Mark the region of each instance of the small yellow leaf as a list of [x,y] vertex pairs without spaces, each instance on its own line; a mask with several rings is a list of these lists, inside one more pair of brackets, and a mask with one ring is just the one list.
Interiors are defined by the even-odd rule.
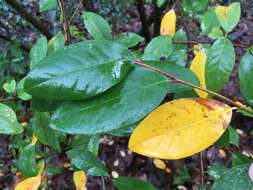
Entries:
[[[207,57],[204,51],[204,50],[200,49],[196,54],[196,55],[191,64],[190,69],[193,73],[195,73],[199,80],[202,87],[206,88],[205,73],[205,68]],[[194,89],[198,95],[198,96],[202,98],[206,98],[208,95],[208,93],[197,89]]]
[[220,6],[220,5],[216,7],[215,12],[218,17],[222,20],[226,19],[228,15],[229,11],[229,7],[225,6]]
[[37,143],[37,138],[33,133],[32,140],[31,144],[34,145]]
[[73,179],[76,189],[77,190],[86,190],[86,181],[87,181],[85,172],[83,171],[76,171],[76,173],[75,171],[73,175]]
[[154,159],[153,162],[156,167],[157,168],[163,170],[165,170],[167,168],[165,162],[159,159]]
[[41,176],[37,176],[35,177],[31,177],[26,179],[22,181],[18,184],[17,185],[15,188],[15,190],[38,190],[39,187],[41,183]]
[[163,35],[167,35],[173,37],[175,33],[176,29],[176,14],[174,10],[172,9],[166,13],[162,19],[160,29],[160,34]]
[[129,148],[133,151],[142,155],[162,159],[178,159],[187,157],[199,152],[207,148],[220,138],[230,122],[232,115],[232,108],[221,102],[211,99],[196,98],[194,99],[178,99],[161,105],[150,114],[140,123],[131,136],[129,142]]

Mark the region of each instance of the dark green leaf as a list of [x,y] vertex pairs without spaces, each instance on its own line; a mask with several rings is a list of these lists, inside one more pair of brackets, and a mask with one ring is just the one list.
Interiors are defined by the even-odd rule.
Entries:
[[40,0],[39,5],[40,3],[40,12],[42,12],[56,7],[57,5],[57,0]]
[[101,95],[89,100],[78,102],[68,102],[61,104],[53,115],[51,125],[52,128],[66,133],[77,134],[89,134],[104,133],[118,128],[136,123],[138,121],[160,104],[166,95],[168,90],[168,80],[163,76],[151,70],[143,68],[136,68],[128,75],[124,81]]
[[8,135],[15,134],[19,134],[23,132],[23,129],[18,122],[16,116],[15,112],[9,107],[5,105],[0,103],[0,134],[10,134]]
[[44,112],[35,112],[32,120],[32,128],[35,135],[40,143],[47,145],[51,147],[59,152],[61,149],[58,137],[56,131],[53,130],[49,127],[50,123],[50,116],[48,113]]
[[222,89],[229,78],[234,66],[235,60],[235,53],[234,48],[231,42],[226,38],[222,38],[215,41],[215,42],[209,50],[207,56],[207,62],[205,71],[206,77],[207,89],[218,91]]
[[244,164],[250,164],[252,162],[251,158],[248,157],[239,152],[235,152],[237,153],[233,153],[231,157],[232,161],[232,165],[233,167]]
[[171,54],[173,50],[173,46],[171,38],[167,36],[159,36],[155,38],[146,46],[143,57],[144,60],[156,60],[158,61],[162,58],[160,57],[164,57],[166,58]]
[[29,55],[30,59],[30,67],[31,69],[35,67],[35,65],[37,65],[40,61],[46,57],[48,48],[47,44],[47,40],[46,37],[41,37],[41,39],[40,37],[30,51]]
[[18,168],[21,172],[23,177],[24,176],[25,178],[29,177],[36,176],[36,170],[37,168],[35,156],[35,146],[31,144],[29,144],[25,146],[19,153],[18,166]]
[[112,33],[111,28],[107,21],[105,20],[99,15],[92,12],[84,12],[82,16],[85,25],[88,31],[93,38],[97,40],[112,40]]
[[[249,117],[253,118],[253,114],[250,113],[243,110],[240,110],[240,108],[237,112],[242,114],[243,115],[247,117]],[[247,108],[252,110],[253,112],[253,109],[251,107],[247,107]]]
[[24,87],[26,91],[34,97],[56,100],[77,100],[86,99],[108,90],[109,88],[118,83],[124,78],[132,67],[130,61],[125,60],[133,57],[130,51],[126,48],[116,43],[107,41],[86,41],[71,45],[48,56],[33,69],[29,73],[26,78]]
[[121,33],[115,37],[114,41],[125,46],[125,47],[130,48],[135,46],[144,41],[144,38],[135,33],[131,32],[127,32],[125,33]]
[[253,81],[253,55],[248,52],[242,57],[240,64],[239,71],[240,86],[240,90],[243,96],[248,103],[252,106],[253,106]]
[[190,176],[188,168],[185,166],[185,167],[181,169],[177,169],[176,171],[176,175],[173,181],[173,185],[181,185],[183,184],[190,179],[191,179],[191,176]]
[[119,190],[157,190],[151,183],[138,179],[133,178],[129,177],[120,177],[114,180],[113,179],[113,183],[118,189]]
[[228,169],[226,166],[222,165],[219,165],[215,164],[217,165],[212,165],[208,166],[208,171],[207,171],[210,177],[214,180],[220,179],[221,177]]
[[233,127],[229,126],[228,128],[223,134],[217,142],[215,142],[215,145],[227,148],[230,144],[232,145],[239,146],[240,137],[239,136],[235,129]]
[[180,1],[181,3],[181,5],[184,11],[188,13],[199,13],[205,10],[206,10],[206,9],[208,5],[208,0],[184,0]]
[[44,112],[51,112],[56,110],[58,106],[63,102],[59,101],[54,101],[45,99],[37,98],[32,98],[31,103],[31,107],[33,111]]
[[165,0],[157,0],[157,6],[160,7],[167,1]]
[[107,169],[103,163],[92,153],[86,150],[74,149],[71,150],[67,152],[67,153],[71,160],[71,163],[76,167],[81,170],[85,171],[87,175],[96,176],[108,176],[108,172]]
[[252,190],[253,188],[253,183],[250,179],[248,175],[248,173],[249,165],[240,165],[230,169],[223,173],[223,175],[217,180],[216,180],[211,189],[212,190]]

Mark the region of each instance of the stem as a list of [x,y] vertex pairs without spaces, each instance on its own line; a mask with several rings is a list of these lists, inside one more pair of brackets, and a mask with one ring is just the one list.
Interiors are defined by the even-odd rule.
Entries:
[[144,5],[144,1],[142,0],[136,0],[136,4],[139,15],[142,25],[142,33],[145,37],[145,39],[147,42],[150,41],[150,37],[149,30],[148,22],[146,14]]
[[63,19],[63,21],[62,25],[64,37],[65,38],[65,42],[67,42],[67,44],[70,44],[71,40],[70,35],[69,26],[66,16],[66,12],[64,2],[64,0],[58,0],[59,5]]
[[15,0],[6,0],[6,4],[7,3],[17,11],[25,20],[29,22],[39,31],[43,34],[49,39],[51,39],[53,37],[51,33],[44,27],[42,23],[30,14]]
[[204,184],[204,167],[203,156],[203,152],[200,152],[200,167],[201,181],[201,185],[203,188]]
[[193,88],[201,90],[210,94],[217,97],[227,103],[237,107],[240,109],[252,114],[253,114],[253,110],[250,109],[243,105],[238,102],[236,102],[222,95],[211,90],[209,90],[200,86],[195,85],[186,81],[176,78],[173,76],[165,72],[147,64],[146,64],[140,60],[135,60],[135,64],[151,69],[157,72],[162,74],[167,77],[176,82],[179,83],[189,86]]

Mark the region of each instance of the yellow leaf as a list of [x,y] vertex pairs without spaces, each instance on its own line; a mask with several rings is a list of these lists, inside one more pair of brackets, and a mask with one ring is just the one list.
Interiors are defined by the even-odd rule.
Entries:
[[225,6],[220,6],[220,5],[216,7],[215,11],[217,15],[221,20],[225,20],[227,18],[229,11],[229,7]]
[[[205,50],[199,50],[196,54],[196,55],[191,64],[190,69],[193,73],[195,73],[199,80],[202,87],[206,88],[205,73],[205,68],[207,57],[204,51]],[[209,94],[205,92],[197,89],[194,89],[198,95],[198,96],[202,98],[206,98],[208,95]]]
[[31,144],[34,145],[37,143],[37,138],[33,133],[32,140]]
[[176,29],[176,14],[174,10],[172,9],[166,13],[162,19],[160,29],[160,34],[163,35],[167,35],[173,37],[175,33]]
[[76,189],[77,190],[86,190],[86,182],[87,178],[86,180],[86,175],[84,171],[76,171],[76,173],[75,171],[73,175],[73,179]]
[[232,108],[221,102],[211,99],[194,98],[196,99],[179,99],[164,104],[160,106],[152,112],[140,123],[131,136],[129,142],[129,148],[136,153],[150,157],[162,159],[179,159],[187,157],[199,152],[207,148],[220,138],[230,122],[232,115]]
[[26,179],[18,184],[17,185],[15,188],[15,190],[38,190],[39,187],[41,183],[41,176],[37,176],[35,177],[31,177]]
[[165,162],[159,159],[154,159],[153,162],[154,164],[157,168],[162,170],[166,170],[167,167],[166,166]]

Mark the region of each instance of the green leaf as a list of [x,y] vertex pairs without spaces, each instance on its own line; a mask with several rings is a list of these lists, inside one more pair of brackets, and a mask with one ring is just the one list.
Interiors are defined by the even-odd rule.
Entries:
[[20,99],[24,101],[30,100],[31,99],[31,95],[27,94],[24,90],[24,82],[25,78],[24,78],[20,81],[19,82],[17,86],[17,94]]
[[119,190],[157,190],[157,188],[156,188],[150,183],[142,180],[129,177],[120,177],[114,180],[113,179],[113,183],[118,189]]
[[184,11],[188,13],[198,13],[202,12],[207,9],[208,4],[208,0],[184,0],[180,1],[181,3],[181,5]]
[[216,143],[215,141],[215,145],[227,148],[230,144],[232,145],[239,146],[240,137],[239,136],[235,129],[233,127],[229,126],[228,128],[220,138]]
[[86,150],[74,149],[71,150],[67,152],[68,157],[70,157],[71,161],[72,164],[79,169],[85,171],[87,175],[96,176],[108,176],[108,172],[107,169],[103,163],[92,153]]
[[35,65],[37,65],[40,61],[46,57],[48,48],[47,44],[47,40],[46,37],[41,37],[41,39],[40,37],[30,51],[29,55],[30,59],[30,67],[31,69],[35,67]]
[[253,183],[250,179],[248,175],[249,164],[245,165],[240,165],[232,168],[226,171],[220,178],[221,179],[216,180],[211,189],[212,190],[252,190],[253,188]]
[[208,170],[207,172],[210,177],[214,180],[217,180],[221,178],[221,177],[228,169],[226,166],[222,165],[221,165],[215,164],[217,165],[212,165],[208,166]]
[[137,126],[136,124],[132,124],[134,125],[130,125],[121,127],[118,129],[113,130],[108,132],[110,134],[116,136],[123,137],[127,137],[131,135],[134,130]]
[[163,6],[163,4],[167,1],[165,0],[157,0],[157,6],[159,7]]
[[18,168],[21,172],[23,177],[24,176],[26,178],[36,176],[37,168],[35,156],[35,146],[31,144],[29,144],[25,146],[19,153],[18,166]]
[[98,154],[99,145],[99,141],[100,135],[95,135],[91,136],[87,135],[78,135],[76,139],[73,141],[71,145],[73,149],[87,150],[91,152],[95,155],[97,156]]
[[39,1],[40,7],[40,12],[46,11],[53,8],[57,7],[57,0],[41,0]]
[[125,47],[130,48],[135,46],[144,41],[144,38],[135,33],[131,32],[127,32],[125,33],[121,33],[115,37],[114,41],[125,46]]
[[223,37],[224,35],[222,30],[218,27],[215,27],[211,29],[213,30],[208,34],[208,38],[209,37],[213,39],[218,39]]
[[52,117],[51,126],[53,129],[72,134],[89,134],[104,133],[118,128],[136,123],[138,121],[160,104],[166,95],[168,90],[168,79],[163,76],[162,75],[148,69],[142,68],[136,68],[128,75],[124,81],[101,95],[87,101],[75,102],[67,102],[60,105]]
[[48,52],[49,54],[57,51],[64,48],[65,44],[64,34],[63,36],[62,32],[58,32],[48,43]]
[[105,20],[99,15],[92,12],[84,12],[82,16],[85,26],[92,37],[97,40],[112,40],[112,33],[111,28],[107,21]]
[[23,129],[19,123],[18,123],[15,112],[9,107],[5,105],[0,103],[0,134],[10,134],[8,135],[15,134],[19,134],[23,132]]
[[[167,61],[144,61],[145,63],[161,70],[172,75],[174,77],[183,80],[187,81],[196,85],[199,85],[199,81],[195,74],[193,72],[186,68],[175,64]],[[183,93],[187,91],[191,91],[192,89],[192,88],[186,85],[181,84],[177,83],[169,83],[169,86],[168,93]],[[170,80],[169,78],[168,80]]]
[[45,112],[35,112],[33,113],[32,124],[32,128],[33,132],[38,139],[39,142],[45,145],[47,145],[51,147],[55,150],[59,152],[60,152],[61,149],[58,137],[57,132],[53,130],[49,127],[50,123],[50,117],[49,113]]
[[216,40],[209,50],[208,51],[207,56],[207,60],[205,72],[207,86],[207,90],[208,89],[215,91],[218,91],[222,89],[227,81],[228,81],[231,73],[233,69],[235,62],[235,53],[234,48],[231,42],[231,41],[226,38],[222,38],[217,40]]
[[242,95],[247,102],[252,106],[253,106],[253,81],[253,55],[248,52],[242,57],[240,64],[239,71],[240,89]]
[[166,58],[171,54],[173,50],[173,46],[171,38],[167,36],[159,36],[151,40],[151,42],[149,43],[145,49],[144,54],[142,59],[147,60],[156,60],[158,61],[162,58],[160,57],[164,57]]
[[191,177],[188,169],[185,165],[182,169],[177,169],[176,171],[176,175],[173,181],[173,185],[181,185],[188,181],[190,178],[191,180]]
[[26,78],[24,87],[26,91],[34,97],[55,100],[77,100],[86,99],[101,93],[107,90],[119,82],[125,77],[132,67],[130,59],[133,59],[131,52],[126,48],[116,43],[107,41],[87,41],[89,40],[71,45],[48,56],[33,69],[28,74]]
[[16,90],[16,81],[14,80],[9,81],[11,82],[7,82],[3,84],[3,89],[8,93],[14,93]]
[[[184,66],[186,65],[188,56],[187,53],[187,45],[185,44],[174,44],[173,47],[173,51],[171,55],[167,58],[167,61],[171,62],[175,62],[177,65]],[[174,42],[187,42],[188,40],[186,32],[182,29],[181,29],[177,31],[174,36],[173,39]]]
[[200,17],[201,25],[201,27],[202,33],[206,35],[210,33],[211,31],[212,33],[213,28],[216,28],[220,26],[219,21],[217,19],[215,12],[213,8],[210,9],[204,13],[204,15]]
[[252,159],[246,156],[239,152],[234,152],[236,153],[232,153],[231,160],[232,158],[232,165],[233,167],[244,164],[250,164],[252,161]]
[[31,103],[31,107],[33,111],[44,112],[51,112],[56,110],[58,106],[63,102],[59,101],[55,101],[44,99],[36,98],[32,98]]
[[231,32],[238,23],[240,20],[241,12],[241,8],[240,3],[236,2],[234,3],[233,3],[227,7],[223,6],[217,6],[215,10],[216,15],[219,22],[222,27],[226,32],[226,33]]
[[[250,113],[246,111],[240,109],[238,110],[237,111],[237,112],[242,114],[244,116],[253,118],[253,114]],[[253,112],[253,109],[251,107],[247,107],[247,108],[252,110]]]

